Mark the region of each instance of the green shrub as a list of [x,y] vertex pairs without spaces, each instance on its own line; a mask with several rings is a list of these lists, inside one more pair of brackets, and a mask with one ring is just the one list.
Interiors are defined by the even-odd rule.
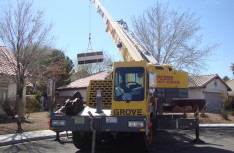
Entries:
[[8,116],[15,116],[15,101],[11,101],[7,100],[2,104],[1,104],[4,111]]
[[31,112],[36,112],[40,110],[41,106],[41,105],[38,99],[37,100],[37,95],[27,95],[26,98],[26,111]]
[[229,112],[222,109],[218,109],[220,110],[217,110],[217,113],[222,117],[224,118],[222,119],[229,120],[228,118]]
[[36,94],[34,95],[38,102],[40,102],[40,100],[41,94]]
[[234,111],[233,108],[230,112],[230,115],[234,116]]

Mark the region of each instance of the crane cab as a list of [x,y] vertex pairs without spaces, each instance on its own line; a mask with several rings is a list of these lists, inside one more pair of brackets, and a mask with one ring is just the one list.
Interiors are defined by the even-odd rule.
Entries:
[[135,62],[137,61],[134,61],[130,62],[117,62],[114,64],[113,79],[113,94],[111,111],[113,116],[145,116],[147,111],[146,88],[147,88],[146,83],[147,85],[146,79],[147,75],[146,74],[146,63],[145,61]]
[[172,98],[186,98],[188,95],[188,78],[187,72],[185,72],[174,70],[172,66],[168,65],[160,65],[148,64],[144,61],[133,61],[129,62],[117,62],[114,64],[113,77],[113,95],[111,104],[112,106],[112,115],[131,116],[146,116],[150,114],[149,106],[149,102],[151,97],[160,99],[163,104],[168,105],[172,102]]

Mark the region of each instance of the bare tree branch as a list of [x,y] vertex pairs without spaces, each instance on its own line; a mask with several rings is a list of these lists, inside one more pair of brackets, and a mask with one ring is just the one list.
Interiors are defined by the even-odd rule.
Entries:
[[[16,62],[15,64],[11,64],[12,69],[15,71],[15,78],[17,83],[17,87],[19,96],[18,107],[18,131],[20,132],[22,131],[21,124],[21,119],[23,116],[23,110],[25,102],[23,96],[23,92],[25,87],[27,83],[27,78],[30,76],[28,72],[28,68],[34,64],[36,70],[36,64],[38,61],[38,57],[42,52],[40,51],[42,47],[48,46],[50,42],[49,33],[52,27],[51,25],[45,25],[43,18],[44,16],[43,11],[38,10],[34,11],[33,4],[32,2],[22,0],[18,0],[15,7],[10,4],[6,7],[2,9],[0,24],[0,38],[8,49],[11,51],[15,58]],[[9,61],[10,59],[5,58]]]
[[172,65],[177,69],[182,69],[191,73],[198,73],[202,70],[206,69],[205,65],[210,58],[213,52],[218,46],[217,44],[205,44],[205,47],[202,46],[202,35],[199,35],[201,28],[199,24],[199,18],[194,13],[186,12],[181,12],[174,10],[169,10],[168,4],[164,5],[160,3],[156,3],[156,4],[137,17],[135,16],[132,17],[132,22],[134,30],[134,33],[133,37],[137,40],[141,47],[150,52],[156,59],[160,63]]

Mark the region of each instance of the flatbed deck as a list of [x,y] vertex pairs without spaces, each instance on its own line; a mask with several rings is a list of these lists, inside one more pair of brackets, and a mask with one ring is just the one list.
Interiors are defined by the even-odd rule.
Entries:
[[88,112],[92,112],[90,113],[94,116],[98,116],[96,117],[101,116],[111,116],[111,109],[109,108],[105,108],[101,110],[104,112],[100,113],[95,112],[97,111],[96,107],[93,107],[87,106],[77,115],[80,116],[90,116]]

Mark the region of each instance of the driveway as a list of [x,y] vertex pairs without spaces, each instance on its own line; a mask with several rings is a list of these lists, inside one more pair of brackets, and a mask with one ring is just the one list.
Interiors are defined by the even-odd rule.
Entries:
[[[190,142],[195,138],[194,131],[185,130],[181,131],[173,130],[169,131],[167,130],[163,130],[157,131],[156,135],[156,139],[155,146],[156,150],[152,153],[234,153],[234,128],[202,128],[200,132],[200,138],[205,142],[201,144],[195,144]],[[63,142],[59,143],[50,139],[28,142],[12,145],[4,146],[0,147],[0,152],[3,153],[39,153],[87,153],[76,149],[72,143],[72,140],[70,139],[63,138]],[[146,151],[142,142],[136,137],[123,136],[121,139],[114,141],[104,141],[97,144],[96,149],[96,153],[145,153]]]

